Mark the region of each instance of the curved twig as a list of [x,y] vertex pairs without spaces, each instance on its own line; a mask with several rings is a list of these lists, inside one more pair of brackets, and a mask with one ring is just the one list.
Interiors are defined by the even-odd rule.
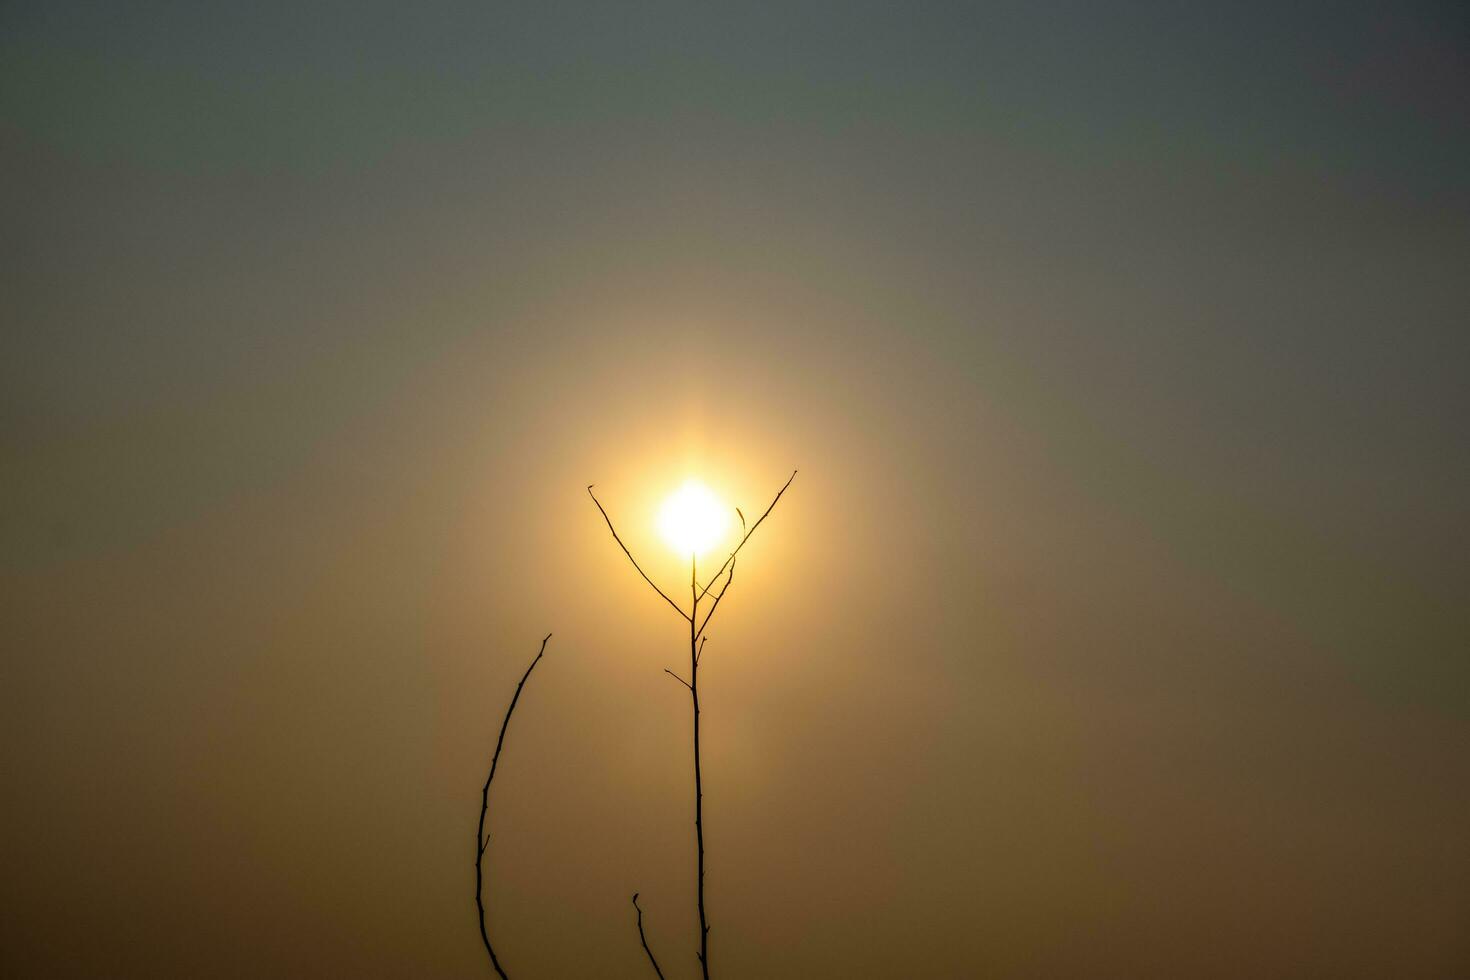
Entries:
[[518,684],[508,708],[500,730],[488,775],[482,790],[482,806],[476,836],[477,855],[475,861],[476,882],[475,899],[478,913],[480,934],[493,966],[501,980],[509,980],[496,955],[488,935],[483,897],[483,855],[491,838],[485,833],[485,825],[488,809],[488,793],[495,774],[509,722],[524,685],[544,653],[547,644],[552,634],[548,633],[541,643],[540,649]]
[[592,492],[593,485],[588,485],[587,491],[603,516],[612,535],[641,576],[681,617],[692,621],[692,614],[685,613],[679,605],[660,589],[638,564],[616,531],[605,509]]
[[636,891],[632,897],[632,902],[637,912],[637,927],[643,948],[659,980],[664,980],[664,976],[647,942],[642,923],[642,911],[638,904],[638,894]]

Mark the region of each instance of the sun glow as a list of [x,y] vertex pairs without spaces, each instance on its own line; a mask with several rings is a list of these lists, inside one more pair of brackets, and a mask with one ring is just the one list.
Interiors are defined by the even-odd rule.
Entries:
[[690,479],[666,499],[659,512],[657,523],[660,532],[670,547],[681,555],[697,555],[705,552],[724,537],[730,525],[730,511],[705,484]]

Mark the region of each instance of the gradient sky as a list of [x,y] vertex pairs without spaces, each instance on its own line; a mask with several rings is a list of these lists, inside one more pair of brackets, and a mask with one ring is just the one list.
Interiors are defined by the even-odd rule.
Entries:
[[660,495],[695,472],[751,514],[798,465],[802,475],[746,553],[702,669],[712,966],[721,978],[1437,978],[1470,975],[1470,383],[1470,17],[1458,3],[555,4],[4,3],[0,8],[0,229],[0,971],[10,976],[488,976],[474,921],[471,841],[485,768],[507,699],[543,633],[556,633],[520,704],[495,786],[490,898],[496,948],[513,977],[648,977],[627,897],[640,890],[650,939],[670,978],[696,972],[687,694],[660,671],[680,664],[680,621],[632,575],[583,490],[590,482],[657,575],[680,581],[650,519]]

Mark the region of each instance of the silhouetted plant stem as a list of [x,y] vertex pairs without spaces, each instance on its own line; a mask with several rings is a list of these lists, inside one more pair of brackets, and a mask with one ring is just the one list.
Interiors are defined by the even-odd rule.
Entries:
[[486,912],[483,897],[483,857],[490,838],[485,832],[490,787],[494,777],[510,720],[524,685],[542,656],[552,634],[548,633],[541,643],[540,650],[523,675],[515,690],[501,727],[487,778],[482,789],[482,804],[476,836],[477,855],[475,861],[476,883],[475,896],[481,937],[495,971],[502,980],[509,980],[496,955],[489,937],[486,922]]
[[690,618],[690,649],[691,663],[689,687],[693,705],[693,739],[696,800],[695,821],[697,848],[697,901],[700,929],[700,950],[698,955],[704,980],[709,978],[708,949],[709,926],[707,920],[704,889],[705,871],[705,858],[702,825],[702,778],[700,756],[700,708],[698,692],[699,629],[696,625],[698,605],[700,597],[696,568],[696,556],[691,555],[691,582],[692,610]]
[[[604,519],[614,539],[647,584],[689,624],[690,656],[690,675],[687,681],[669,669],[664,670],[690,690],[693,710],[693,738],[695,781],[695,820],[697,851],[696,897],[700,928],[700,944],[698,954],[703,980],[709,980],[708,945],[709,926],[705,901],[705,855],[702,819],[702,783],[700,729],[700,705],[698,691],[698,669],[709,623],[733,580],[736,557],[757,528],[772,511],[796,476],[795,470],[755,523],[747,528],[743,513],[736,507],[744,532],[740,540],[711,579],[701,588],[697,573],[697,557],[691,554],[691,609],[687,612],[655,583],[640,566],[618,534],[607,512],[593,492],[593,484],[586,489]],[[702,622],[698,618],[700,603],[711,591],[722,575],[726,576],[724,584],[714,597]],[[639,929],[642,936],[640,909]]]
[[664,980],[664,977],[645,936],[642,923],[642,911],[638,904],[638,895],[636,891],[632,897],[632,902],[637,912],[637,927],[643,948],[659,980]]

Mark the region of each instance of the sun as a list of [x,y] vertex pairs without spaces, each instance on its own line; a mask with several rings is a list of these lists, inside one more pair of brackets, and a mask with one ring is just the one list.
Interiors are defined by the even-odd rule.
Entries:
[[691,478],[665,500],[658,515],[657,526],[666,542],[673,550],[682,555],[699,555],[708,550],[725,536],[730,524],[730,511],[712,490],[698,481]]

